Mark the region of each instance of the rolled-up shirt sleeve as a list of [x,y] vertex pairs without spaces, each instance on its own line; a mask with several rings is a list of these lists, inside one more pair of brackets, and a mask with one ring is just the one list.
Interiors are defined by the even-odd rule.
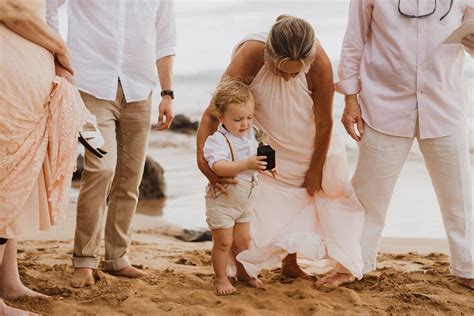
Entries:
[[175,18],[174,5],[172,0],[161,0],[158,8],[155,25],[156,27],[156,60],[166,56],[175,55],[176,51],[176,25]]
[[370,31],[371,19],[373,4],[373,0],[351,0],[349,8],[348,23],[342,46],[340,61],[338,69],[339,82],[335,84],[336,91],[345,95],[356,94],[360,91],[361,87],[360,78],[360,67],[362,55],[367,38]]
[[224,136],[220,132],[216,132],[207,138],[203,148],[204,153],[204,157],[208,163],[210,169],[217,162],[223,160],[231,161],[230,152],[228,145]]

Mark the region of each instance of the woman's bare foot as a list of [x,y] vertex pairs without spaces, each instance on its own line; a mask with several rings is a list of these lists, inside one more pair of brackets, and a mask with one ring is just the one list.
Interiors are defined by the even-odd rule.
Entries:
[[0,315],[7,316],[26,316],[39,315],[37,314],[36,314],[25,311],[11,307],[5,304],[4,304],[3,300],[0,299]]
[[30,289],[23,285],[24,284],[18,284],[20,285],[14,287],[10,287],[6,286],[0,290],[0,296],[5,299],[10,300],[12,300],[21,297],[36,297],[47,298],[48,296]]
[[73,273],[71,282],[71,286],[75,288],[81,288],[96,284],[95,283],[95,280],[93,274],[93,269],[89,268],[76,268]]
[[324,286],[328,288],[335,288],[341,285],[354,282],[355,281],[355,277],[351,274],[350,273],[346,273],[334,272],[322,278],[315,282],[316,285],[319,285]]
[[474,279],[468,279],[464,278],[456,277],[456,281],[460,284],[472,290],[474,290]]
[[106,272],[112,275],[116,276],[120,276],[130,278],[141,278],[147,275],[146,274],[146,273],[132,266],[128,266],[120,270],[107,270]]
[[300,266],[295,262],[282,262],[282,270],[281,274],[286,277],[295,278],[308,278],[310,274],[308,274],[302,270]]
[[230,282],[227,276],[226,277],[216,278],[214,282],[215,288],[218,295],[230,295],[236,293],[236,289]]

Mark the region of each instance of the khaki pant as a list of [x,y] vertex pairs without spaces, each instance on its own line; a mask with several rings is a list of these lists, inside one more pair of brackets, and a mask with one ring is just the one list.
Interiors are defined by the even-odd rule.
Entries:
[[151,103],[151,95],[147,100],[127,103],[120,83],[115,100],[111,101],[98,99],[91,95],[81,92],[82,97],[87,107],[97,118],[99,128],[105,140],[104,149],[108,152],[101,160],[87,150],[85,151],[84,170],[81,180],[81,187],[77,205],[77,215],[73,259],[73,267],[78,268],[83,267],[97,269],[99,262],[98,253],[102,228],[105,220],[105,270],[120,270],[130,265],[127,254],[131,239],[131,225],[138,201],[139,187],[142,178],[150,129]]
[[[474,278],[474,251],[472,247],[473,239],[471,169],[466,131],[464,129],[453,135],[439,138],[425,139],[417,139],[439,203],[446,232],[448,238],[450,253],[451,271],[454,275],[465,278]],[[377,131],[366,125],[365,132],[359,145],[359,156],[356,170],[352,182],[357,196],[366,209],[365,222],[361,242],[365,267],[363,273],[376,269],[376,260],[382,230],[384,226],[387,211],[397,178],[410,151],[414,138],[390,136]],[[413,212],[418,206],[413,205]]]

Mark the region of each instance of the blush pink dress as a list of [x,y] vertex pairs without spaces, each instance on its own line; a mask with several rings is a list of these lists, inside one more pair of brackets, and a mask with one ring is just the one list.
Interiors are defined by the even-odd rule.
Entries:
[[[77,137],[85,117],[86,109],[76,89],[64,79],[55,76],[53,55],[42,47],[27,40],[8,29],[0,22],[0,185],[0,238],[15,238],[29,236],[46,229],[57,222],[63,217],[64,205],[69,199],[69,191],[72,173],[75,168]],[[30,5],[35,7],[38,14],[44,18],[44,1],[31,1]]]
[[[255,113],[255,124],[268,135],[268,143],[275,149],[278,174],[277,179],[261,174],[257,188],[254,215],[250,224],[251,242],[249,249],[236,256],[250,275],[256,277],[262,269],[273,267],[290,253],[296,253],[300,256],[317,261],[323,259],[332,259],[332,263],[338,262],[358,278],[362,277],[363,264],[359,242],[364,220],[364,210],[355,195],[350,182],[348,166],[344,144],[341,139],[333,135],[323,172],[323,191],[312,197],[307,194],[306,189],[302,187],[305,175],[309,167],[314,148],[315,130],[313,103],[304,72],[288,82],[276,76],[264,65],[254,79],[250,87],[259,105]],[[237,48],[244,42],[250,40],[265,42],[266,34],[252,34],[239,43]]]

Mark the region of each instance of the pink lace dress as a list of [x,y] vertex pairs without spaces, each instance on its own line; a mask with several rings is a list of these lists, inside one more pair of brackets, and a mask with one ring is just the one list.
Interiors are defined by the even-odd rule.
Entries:
[[[55,76],[53,57],[50,52],[13,32],[0,23],[0,182],[0,238],[15,238],[28,236],[49,228],[63,217],[64,205],[68,200],[72,173],[75,168],[76,156],[77,136],[84,120],[86,109],[76,89],[64,79]],[[31,5],[36,6],[38,14],[43,14],[45,4],[41,1],[32,1]]]
[[[255,124],[268,135],[268,142],[276,151],[277,168],[279,173],[276,179],[262,173],[256,191],[255,212],[250,224],[251,242],[248,250],[241,253],[236,257],[250,275],[257,276],[261,269],[274,267],[289,253],[297,253],[301,256],[316,261],[323,259],[332,264],[338,262],[358,278],[362,277],[363,262],[359,240],[364,220],[364,209],[356,197],[350,182],[348,166],[344,144],[341,139],[333,135],[323,171],[323,190],[314,197],[309,196],[302,186],[307,169],[308,170],[314,148],[315,127],[313,109],[313,103],[304,72],[288,82],[278,76],[274,76],[265,64],[254,79],[250,87],[259,105],[255,113]],[[244,39],[237,47],[247,40],[266,42],[265,34],[253,34]]]

